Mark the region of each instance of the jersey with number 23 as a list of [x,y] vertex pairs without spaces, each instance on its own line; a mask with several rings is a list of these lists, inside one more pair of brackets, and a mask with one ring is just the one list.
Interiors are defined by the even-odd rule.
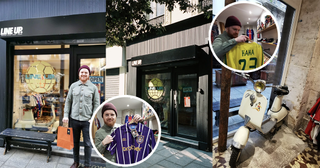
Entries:
[[255,69],[263,65],[264,60],[262,47],[258,44],[254,42],[250,43],[239,43],[232,48],[226,55],[226,64],[230,67],[234,69],[241,70],[250,70]]

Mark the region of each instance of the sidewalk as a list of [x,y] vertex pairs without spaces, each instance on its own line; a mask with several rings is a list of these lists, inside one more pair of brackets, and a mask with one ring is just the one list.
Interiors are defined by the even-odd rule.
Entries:
[[[282,125],[280,130],[272,137],[272,136],[263,135],[255,131],[250,134],[248,142],[243,150],[242,150],[237,167],[250,168],[265,167],[276,168],[274,167],[281,168],[287,165],[305,149],[309,146],[299,138],[291,129],[284,125]],[[213,159],[213,167],[223,167],[228,168],[231,152],[230,148],[223,152],[218,152],[218,142],[213,145],[214,154]],[[229,137],[227,141],[227,147],[231,146],[233,137]]]
[[[146,168],[150,167],[155,168],[178,168],[182,167],[191,168],[212,168],[212,152],[207,152],[188,147],[183,148],[182,149],[180,145],[180,150],[174,148],[168,147],[166,141],[160,140],[158,147],[154,154],[146,161],[134,167],[139,168]],[[4,148],[0,148],[0,167],[3,168],[69,168],[73,162],[72,158],[60,156],[55,155],[53,149],[53,154],[48,164],[46,161],[46,157],[47,157],[45,152],[34,151],[29,149],[22,149],[14,148],[5,155],[3,155],[4,151]],[[98,168],[107,167],[116,167],[110,164],[93,162],[96,164],[91,167],[100,167]],[[97,157],[93,150],[93,157]],[[96,158],[93,160],[102,160]]]

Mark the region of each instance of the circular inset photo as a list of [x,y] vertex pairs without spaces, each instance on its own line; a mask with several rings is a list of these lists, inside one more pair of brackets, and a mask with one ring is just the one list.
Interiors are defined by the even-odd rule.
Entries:
[[125,95],[121,96],[117,96],[109,99],[101,104],[95,112],[91,120],[90,129],[91,142],[96,153],[103,159],[112,165],[126,167],[138,165],[149,158],[154,152],[158,146],[161,134],[161,129],[159,119],[154,109],[146,101],[134,96]]
[[251,2],[236,2],[227,6],[216,15],[213,20],[209,32],[209,42],[210,48],[217,61],[222,65],[233,71],[249,73],[260,69],[267,65],[273,58],[275,56],[279,46],[280,40],[280,35],[275,17],[271,13],[269,10],[259,4]]

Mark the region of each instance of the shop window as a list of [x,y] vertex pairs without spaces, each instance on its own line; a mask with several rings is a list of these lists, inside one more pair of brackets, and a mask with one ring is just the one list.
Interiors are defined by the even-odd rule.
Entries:
[[69,54],[48,54],[44,55],[14,55],[14,78],[13,107],[13,117],[12,128],[19,129],[51,133],[55,133],[59,125],[61,124],[63,115],[64,104],[69,84]]
[[[27,50],[42,49],[58,49],[62,48],[61,45],[16,45],[15,48],[15,50]],[[70,45],[64,45],[64,48],[70,48]]]

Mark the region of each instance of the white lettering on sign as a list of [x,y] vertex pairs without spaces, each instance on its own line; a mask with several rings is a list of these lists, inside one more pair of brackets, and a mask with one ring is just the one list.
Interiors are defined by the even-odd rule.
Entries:
[[142,60],[136,60],[132,61],[132,66],[137,66],[142,64]]
[[1,28],[0,33],[1,36],[9,36],[18,35],[22,35],[23,33],[23,27],[21,26],[16,26],[18,27],[13,27]]

